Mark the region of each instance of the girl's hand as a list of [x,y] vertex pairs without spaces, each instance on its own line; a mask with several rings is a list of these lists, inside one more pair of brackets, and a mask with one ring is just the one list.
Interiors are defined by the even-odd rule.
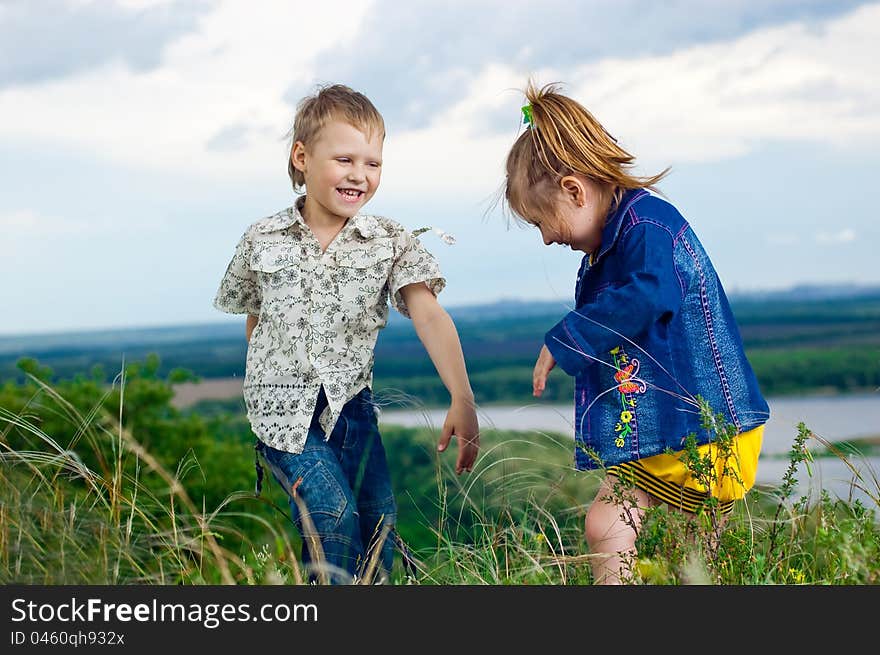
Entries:
[[447,448],[453,435],[458,437],[458,455],[455,471],[459,475],[463,472],[471,472],[476,460],[479,448],[479,427],[473,401],[453,399],[444,423],[437,449],[443,453]]
[[546,381],[550,371],[556,366],[556,361],[545,344],[539,354],[533,373],[533,396],[540,397],[545,389]]

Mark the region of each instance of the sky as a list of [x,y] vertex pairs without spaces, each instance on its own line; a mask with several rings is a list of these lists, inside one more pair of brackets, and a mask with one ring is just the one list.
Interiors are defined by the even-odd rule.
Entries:
[[429,232],[421,240],[438,259],[448,283],[439,300],[448,308],[507,299],[559,301],[561,310],[570,306],[580,253],[542,244],[538,231],[512,223],[496,201],[503,182],[504,156],[522,128],[520,109],[526,82],[560,83],[563,91],[585,105],[637,160],[637,175],[672,167],[659,189],[684,213],[709,253],[728,293],[789,288],[801,284],[879,284],[880,227],[872,194],[880,164],[880,2],[800,0],[544,1],[370,1],[319,3],[228,0],[0,0],[0,301],[3,335],[244,320],[214,310],[212,300],[239,238],[249,224],[291,205],[295,199],[287,173],[288,133],[298,100],[325,83],[341,82],[367,94],[383,115],[387,127],[381,187],[363,211],[393,218],[411,229],[432,226],[456,237],[453,246]]

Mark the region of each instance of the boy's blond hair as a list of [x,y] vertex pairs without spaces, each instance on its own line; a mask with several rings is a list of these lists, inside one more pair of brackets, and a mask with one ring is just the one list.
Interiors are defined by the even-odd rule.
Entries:
[[[331,120],[341,120],[364,132],[370,140],[375,130],[384,141],[385,127],[382,116],[366,96],[342,84],[320,85],[314,94],[303,98],[298,103],[293,125],[289,133],[291,148],[298,141],[308,148],[317,139],[321,129]],[[288,155],[288,174],[291,179],[294,191],[298,193],[304,189],[305,181],[303,173],[294,167]]]
[[567,175],[580,174],[609,189],[613,192],[612,207],[616,206],[625,191],[630,189],[645,188],[656,190],[654,186],[669,172],[668,168],[653,176],[641,177],[630,175],[627,170],[634,165],[635,158],[621,147],[584,106],[559,92],[559,86],[548,84],[539,89],[529,80],[525,93],[529,106],[529,126],[517,139],[511,148],[506,161],[506,179],[504,189],[504,200],[515,216],[533,225],[538,221],[559,229],[564,227],[556,209],[560,180]]

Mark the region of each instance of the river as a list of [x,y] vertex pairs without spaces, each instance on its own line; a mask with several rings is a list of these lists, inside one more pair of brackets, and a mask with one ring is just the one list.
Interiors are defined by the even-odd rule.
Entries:
[[[768,399],[772,415],[765,427],[764,441],[756,481],[761,484],[776,485],[780,483],[789,464],[786,454],[791,448],[798,431],[798,423],[803,422],[813,433],[830,442],[859,438],[880,438],[880,393],[860,394],[824,397],[790,397]],[[834,496],[850,501],[857,498],[875,510],[880,509],[877,498],[880,494],[880,456],[852,456],[848,461],[863,477],[865,490],[854,487],[855,475],[847,463],[836,457],[816,457],[808,472],[803,464],[798,469],[798,495],[809,494],[813,499],[823,489]],[[480,407],[478,414],[482,429],[537,431],[573,435],[573,405],[567,404],[557,405],[537,402],[529,405]],[[382,411],[381,422],[388,424],[439,428],[445,419],[445,409],[394,409],[387,407]],[[808,448],[816,454],[825,448],[816,440],[807,441]]]

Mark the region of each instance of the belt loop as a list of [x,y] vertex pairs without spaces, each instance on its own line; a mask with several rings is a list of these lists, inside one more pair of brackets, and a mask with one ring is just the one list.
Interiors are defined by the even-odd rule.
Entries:
[[259,459],[260,448],[261,444],[259,438],[255,438],[254,443],[254,462],[256,475],[255,490],[255,497],[259,497],[262,489],[262,483],[264,472],[262,465]]

